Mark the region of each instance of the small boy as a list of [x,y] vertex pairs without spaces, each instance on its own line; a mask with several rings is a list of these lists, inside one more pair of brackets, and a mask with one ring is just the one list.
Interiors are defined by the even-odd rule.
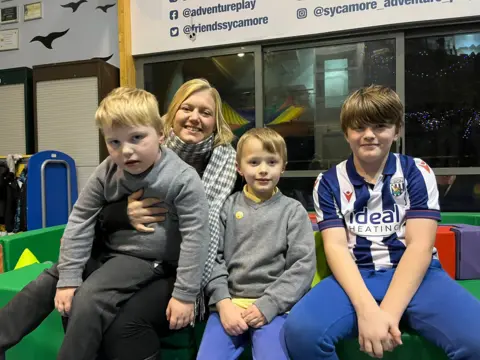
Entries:
[[[172,329],[179,329],[189,324],[194,319],[194,304],[200,289],[200,283],[209,244],[208,205],[201,180],[196,171],[184,162],[172,151],[162,146],[163,136],[163,124],[154,95],[139,89],[119,88],[112,91],[101,103],[95,115],[97,124],[104,136],[110,156],[98,166],[83,189],[70,215],[63,237],[58,268],[59,278],[54,306],[62,313],[70,315],[64,340],[58,356],[59,360],[68,359],[91,360],[95,358],[104,332],[114,318],[120,306],[142,287],[157,277],[176,277],[173,292],[165,310]],[[105,203],[115,201],[142,188],[145,196],[163,199],[165,207],[169,209],[163,222],[153,224],[154,231],[150,233],[141,233],[129,230],[121,230],[113,233],[105,245],[107,250],[99,268],[82,283],[82,273],[91,251],[97,216]]]
[[209,305],[215,305],[217,311],[210,314],[200,347],[197,359],[220,360],[238,358],[251,337],[254,359],[270,360],[288,359],[281,341],[281,331],[288,311],[310,288],[316,265],[314,239],[311,222],[306,211],[299,202],[283,195],[276,186],[285,168],[287,157],[285,141],[279,134],[267,127],[248,130],[240,139],[237,146],[237,170],[247,183],[243,190],[232,195],[226,200],[221,215],[221,235],[217,259],[210,281],[206,287],[206,293],[210,298]]
[[398,138],[403,122],[404,109],[399,97],[393,90],[382,86],[372,86],[356,91],[344,101],[340,117],[342,128],[353,154],[349,159],[318,176],[313,193],[318,224],[323,237],[325,253],[333,275],[321,281],[293,308],[285,324],[285,339],[289,354],[295,360],[323,359],[338,360],[335,347],[339,340],[358,336],[361,350],[373,357],[381,358],[385,351],[390,351],[402,343],[399,326],[400,320],[424,337],[444,350],[450,359],[474,360],[480,357],[480,302],[452,279],[442,270],[434,244],[436,236],[437,223],[440,219],[437,184],[433,170],[421,159],[390,152],[392,144]]

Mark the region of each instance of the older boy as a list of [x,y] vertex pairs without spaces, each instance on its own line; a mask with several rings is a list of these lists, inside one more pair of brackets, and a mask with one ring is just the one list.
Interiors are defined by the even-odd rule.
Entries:
[[[81,193],[70,215],[63,238],[58,268],[59,276],[55,305],[60,312],[69,314],[69,322],[64,340],[58,356],[59,360],[68,359],[91,360],[95,358],[104,331],[114,318],[121,304],[142,287],[156,277],[176,277],[173,292],[166,311],[171,327],[177,329],[188,325],[194,318],[194,304],[200,289],[201,275],[206,258],[209,239],[208,214],[205,210],[208,206],[202,183],[196,171],[184,162],[172,151],[160,145],[163,140],[163,124],[159,114],[157,101],[153,95],[141,89],[119,88],[110,93],[101,103],[96,113],[96,121],[104,136],[110,156],[98,166]],[[82,283],[82,272],[89,257],[94,236],[94,228],[98,214],[105,203],[115,201],[140,189],[144,189],[144,196],[163,199],[168,212],[165,221],[151,225],[156,229],[151,233],[140,233],[129,230],[114,232],[106,244],[107,254],[101,260],[102,265]]]
[[276,186],[285,168],[287,158],[285,141],[277,132],[267,128],[251,129],[241,137],[237,146],[237,170],[247,183],[242,191],[231,195],[224,205],[221,215],[221,239],[216,264],[206,291],[210,298],[210,305],[215,305],[217,312],[210,314],[197,359],[220,360],[238,358],[251,338],[254,359],[274,360],[288,359],[281,341],[281,330],[288,311],[309,289],[315,272],[315,244],[310,220],[306,211],[299,202],[283,195]]
[[443,349],[452,360],[472,360],[480,358],[480,303],[442,270],[434,246],[437,224],[440,217],[436,180],[432,170],[423,160],[389,152],[392,144],[397,138],[403,122],[403,106],[397,94],[391,89],[380,86],[371,86],[354,92],[344,103],[341,113],[341,125],[353,154],[349,159],[318,176],[313,192],[318,224],[323,237],[325,251],[333,276],[323,280],[302,299],[292,310],[285,325],[286,346],[292,359],[338,359],[335,346],[340,339],[358,336],[360,348],[371,356],[381,358],[384,351],[389,351],[402,343],[399,325],[401,319],[424,337]]

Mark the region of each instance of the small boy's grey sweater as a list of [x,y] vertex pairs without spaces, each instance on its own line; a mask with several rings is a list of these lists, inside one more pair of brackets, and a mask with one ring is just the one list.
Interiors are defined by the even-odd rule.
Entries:
[[133,230],[120,230],[110,236],[106,246],[113,253],[121,253],[149,260],[163,261],[178,265],[175,286],[172,296],[183,301],[194,302],[199,292],[202,273],[206,259],[210,237],[208,218],[208,204],[201,179],[195,170],[179,158],[173,151],[161,146],[161,157],[150,170],[138,175],[133,175],[118,168],[110,157],[103,161],[92,174],[76,202],[70,215],[63,237],[58,267],[59,273],[58,287],[76,287],[81,285],[83,269],[90,255],[94,236],[94,228],[99,212],[106,203],[116,201],[140,189],[144,189],[143,198],[155,197],[164,201],[161,205],[168,209],[165,221],[149,225],[155,229],[152,233],[144,233]]
[[256,299],[255,304],[269,322],[276,316],[289,310],[310,288],[316,268],[315,243],[311,222],[306,211],[299,202],[282,194],[279,190],[273,197],[263,203],[256,203],[245,196],[243,192],[237,192],[228,198],[221,213],[221,234],[218,254],[210,281],[206,288],[206,292],[210,297],[209,305],[212,305],[225,298],[243,298]]

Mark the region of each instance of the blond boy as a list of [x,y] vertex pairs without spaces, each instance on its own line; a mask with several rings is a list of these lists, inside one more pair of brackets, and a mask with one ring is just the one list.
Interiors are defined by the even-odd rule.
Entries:
[[[158,277],[174,277],[173,294],[164,294],[170,298],[166,312],[171,328],[178,329],[190,323],[194,316],[194,304],[200,289],[200,283],[209,244],[208,205],[201,180],[196,171],[184,162],[172,151],[162,146],[163,136],[163,126],[156,99],[152,94],[140,89],[118,88],[111,92],[101,103],[96,113],[96,121],[104,136],[110,156],[98,166],[82,191],[72,211],[63,237],[58,268],[59,277],[55,305],[58,310],[69,315],[69,321],[64,341],[60,350],[58,360],[91,360],[95,358],[101,341],[103,332],[113,320],[120,306],[142,287]],[[152,224],[154,231],[150,233],[141,233],[131,230],[121,230],[112,234],[105,245],[108,250],[101,260],[102,266],[82,282],[82,273],[91,251],[97,217],[104,204],[115,201],[142,188],[145,196],[163,199],[168,212],[163,222]]]
[[237,146],[237,170],[247,183],[243,190],[232,195],[227,200],[221,213],[221,234],[217,260],[209,283],[206,287],[206,292],[210,297],[210,305],[215,306],[217,311],[210,314],[197,359],[220,360],[238,358],[247,343],[251,341],[255,359],[287,359],[281,340],[282,327],[289,310],[309,289],[315,272],[315,247],[311,222],[306,211],[299,202],[282,194],[276,186],[285,169],[287,153],[284,139],[273,130],[266,128],[251,129],[241,137]]

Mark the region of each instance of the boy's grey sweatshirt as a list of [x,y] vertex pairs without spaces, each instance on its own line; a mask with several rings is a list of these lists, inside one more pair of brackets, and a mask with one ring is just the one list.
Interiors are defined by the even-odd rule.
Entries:
[[221,232],[219,248],[216,261],[210,281],[206,288],[206,292],[210,297],[210,306],[225,298],[243,298],[256,299],[255,304],[269,322],[276,316],[289,310],[310,288],[316,268],[315,243],[312,226],[306,210],[297,200],[287,197],[279,191],[263,203],[256,203],[245,196],[243,192],[237,192],[228,198],[221,213]]
[[94,228],[99,213],[104,205],[109,202],[114,202],[140,189],[144,190],[143,198],[155,197],[164,201],[162,205],[168,209],[165,221],[149,225],[156,230],[151,233],[144,233],[133,230],[121,230],[111,234],[106,244],[107,248],[113,253],[121,253],[149,260],[158,260],[178,264],[176,281],[172,296],[182,301],[193,302],[199,293],[202,273],[207,255],[210,238],[208,218],[208,204],[202,181],[196,171],[182,160],[171,149],[161,146],[161,157],[150,170],[138,175],[133,175],[118,168],[110,157],[103,161],[92,174],[76,202],[70,215],[63,237],[58,268],[59,276],[57,287],[76,287],[81,285],[83,269],[90,255],[94,236]]

